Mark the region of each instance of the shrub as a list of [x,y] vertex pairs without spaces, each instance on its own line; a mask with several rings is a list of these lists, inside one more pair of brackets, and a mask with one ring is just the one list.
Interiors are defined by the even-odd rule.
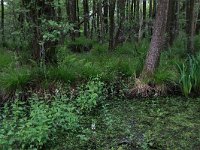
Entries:
[[105,97],[104,96],[104,83],[100,81],[98,77],[89,81],[85,86],[81,86],[79,90],[79,94],[76,100],[78,106],[82,112],[89,112],[95,108],[100,103],[102,103]]
[[38,97],[37,95],[33,95],[29,100],[25,102],[17,100],[15,100],[12,104],[8,103],[2,108],[0,118],[0,149],[43,149],[54,148],[61,143],[67,147],[70,149],[75,147],[74,144],[82,144],[86,144],[85,141],[88,137],[83,138],[83,135],[92,136],[86,134],[87,129],[80,123],[82,118],[84,114],[88,114],[95,111],[98,106],[104,101],[106,93],[104,89],[104,83],[100,81],[100,77],[95,77],[97,78],[92,79],[86,84],[78,88],[78,92],[74,95],[74,93],[70,91],[66,92],[61,88],[57,89],[56,95],[51,97],[47,94],[43,97]]
[[29,106],[23,102],[19,101],[15,101],[11,106],[12,107],[5,106],[2,113],[1,117],[0,132],[0,149],[41,149],[47,143],[53,145],[57,142],[56,139],[62,133],[74,132],[78,127],[78,117],[75,112],[75,107],[65,102],[65,100],[61,99],[57,96],[54,101],[50,104],[44,101],[39,101],[39,97],[32,97],[29,101]]

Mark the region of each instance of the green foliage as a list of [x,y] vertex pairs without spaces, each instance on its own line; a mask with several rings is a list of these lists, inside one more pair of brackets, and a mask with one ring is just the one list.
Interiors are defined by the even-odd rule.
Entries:
[[199,51],[200,49],[200,35],[196,35],[194,39],[194,47],[196,51]]
[[177,37],[173,43],[173,45],[169,48],[169,52],[168,54],[173,58],[179,59],[179,60],[183,58],[186,58],[187,56],[186,52],[187,48],[186,44],[187,42],[187,38],[186,34],[181,32],[178,37]]
[[103,102],[105,98],[104,95],[104,83],[98,80],[100,79],[98,77],[94,79],[89,81],[85,86],[80,87],[78,96],[76,100],[77,102],[78,107],[84,112],[89,112],[97,106],[98,104]]
[[59,22],[56,21],[43,19],[42,22],[42,26],[43,34],[42,32],[43,37],[43,41],[40,42],[51,41],[57,41],[61,38],[62,34],[66,34],[70,30],[73,28],[71,24],[62,22],[61,21]]
[[0,89],[5,90],[14,90],[19,89],[23,87],[25,85],[30,81],[31,81],[31,74],[29,68],[25,67],[20,68],[13,69],[13,68],[4,69],[4,70],[0,75]]
[[103,44],[101,45],[97,43],[98,44],[94,44],[92,49],[91,52],[91,53],[95,55],[95,54],[98,55],[102,55],[100,54],[105,55],[107,52],[108,54],[108,44]]
[[53,140],[59,137],[59,135],[63,133],[74,132],[78,127],[78,117],[75,112],[75,108],[71,105],[66,103],[67,101],[63,99],[59,99],[59,96],[56,96],[54,101],[50,104],[49,104],[44,101],[39,101],[39,97],[32,97],[29,101],[29,106],[23,102],[19,101],[15,101],[11,106],[12,107],[6,106],[4,108],[1,116],[0,137],[0,149],[16,149],[20,148],[25,149],[41,149],[47,141],[53,145],[57,142]]
[[182,66],[178,65],[180,74],[180,83],[183,93],[186,97],[189,96],[190,92],[191,94],[192,86],[191,75],[189,74],[185,65],[183,63]]
[[3,68],[7,67],[11,67],[9,66],[13,63],[14,57],[14,56],[12,52],[5,52],[8,50],[4,50],[0,49],[0,72]]
[[174,85],[178,84],[179,77],[178,79],[179,73],[177,69],[176,64],[180,63],[178,62],[180,61],[174,58],[171,58],[171,56],[167,56],[168,53],[171,53],[169,52],[167,52],[161,56],[160,65],[157,69],[154,77],[154,82],[157,84],[170,84]]
[[75,39],[75,41],[73,41],[67,44],[78,45],[86,45],[84,46],[91,45],[92,45],[96,42],[92,40],[84,37],[82,36],[80,37]]
[[56,90],[55,96],[48,97],[50,96],[46,93],[43,98],[37,95],[33,95],[27,102],[24,102],[17,100],[11,103],[7,103],[2,109],[0,117],[0,149],[43,149],[44,147],[49,148],[55,147],[64,140],[67,140],[63,144],[66,148],[75,147],[74,143],[75,144],[79,143],[79,146],[84,145],[87,140],[91,137],[91,133],[88,129],[82,128],[85,127],[79,123],[82,121],[83,114],[88,114],[93,111],[96,111],[96,108],[102,104],[105,99],[104,87],[104,83],[100,81],[99,77],[90,80],[87,84],[81,86],[76,90],[78,90],[75,97],[74,91],[70,91],[65,89],[60,88]]
[[155,72],[154,80],[156,84],[169,84],[171,83],[175,85],[177,81],[177,74],[178,74],[176,70],[171,70],[164,68],[163,69],[159,68],[161,69],[157,70],[156,74]]
[[192,149],[198,149],[199,137],[200,130],[199,129],[199,113],[198,108],[200,104],[199,98],[195,99],[190,99],[181,97],[171,98],[162,98],[141,100],[141,99],[136,100],[132,101],[124,101],[122,100],[108,103],[105,108],[101,114],[106,125],[106,127],[99,129],[99,138],[101,142],[99,147],[103,149],[108,146],[117,149],[120,142],[124,142],[123,146],[127,149]]
[[188,62],[187,60],[186,63],[179,65],[178,65],[180,76],[180,81],[181,87],[185,96],[188,96],[193,91],[194,91],[198,92],[200,88],[200,71],[199,67],[200,63],[200,59],[199,55],[196,57],[192,56],[188,58]]

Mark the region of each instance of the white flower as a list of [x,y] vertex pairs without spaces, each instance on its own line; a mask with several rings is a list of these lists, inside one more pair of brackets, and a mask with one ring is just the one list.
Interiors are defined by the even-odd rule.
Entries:
[[92,130],[95,130],[96,128],[95,122],[94,124],[93,122],[91,126]]

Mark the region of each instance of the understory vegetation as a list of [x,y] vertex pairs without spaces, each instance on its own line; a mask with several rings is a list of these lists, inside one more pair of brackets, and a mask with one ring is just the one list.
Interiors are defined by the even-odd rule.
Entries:
[[[119,47],[117,53],[111,53],[106,50],[107,45],[98,45],[93,42],[94,46],[90,52],[76,53],[70,51],[69,43],[57,48],[57,54],[60,59],[57,66],[50,65],[46,65],[41,61],[39,67],[34,61],[26,59],[26,54],[23,59],[11,51],[1,51],[1,56],[0,67],[1,65],[0,79],[2,102],[0,132],[0,149],[7,149],[70,149],[165,149],[185,148],[192,149],[198,148],[200,141],[194,139],[198,139],[200,122],[198,108],[200,105],[198,98],[192,99],[186,97],[198,95],[200,84],[199,68],[200,58],[198,53],[195,57],[184,56],[179,49],[184,49],[178,38],[176,44],[168,50],[164,51],[162,55],[162,61],[154,77],[146,80],[145,82],[163,86],[163,91],[162,96],[170,95],[182,95],[182,97],[170,97],[157,98],[156,92],[149,99],[128,98],[128,88],[133,87],[135,80],[142,71],[144,58],[150,41],[145,40],[138,44],[127,43]],[[138,51],[137,53],[133,53],[133,46]],[[89,41],[82,41],[83,44]]]
[[200,23],[200,0],[0,0],[0,150],[137,150],[200,150]]
[[[72,52],[70,49],[70,45],[76,43],[65,43],[64,45],[57,48],[57,56],[59,59],[56,66],[54,65],[46,64],[41,60],[39,65],[32,60],[27,58],[25,52],[22,56],[11,51],[1,51],[1,59],[0,64],[1,68],[0,77],[0,87],[2,92],[9,92],[13,93],[18,89],[22,90],[26,89],[30,90],[39,90],[36,88],[43,88],[48,87],[53,83],[62,82],[72,84],[70,85],[81,83],[87,81],[91,78],[99,76],[101,81],[109,83],[116,81],[116,79],[131,81],[129,86],[133,86],[135,80],[140,74],[143,68],[144,61],[149,45],[149,40],[144,40],[139,43],[126,43],[118,47],[115,53],[107,51],[108,45],[98,45],[95,41],[85,40],[82,38],[77,39],[77,45],[81,43],[85,45],[89,44],[93,45],[92,49],[88,52]],[[198,95],[200,84],[200,71],[199,67],[200,61],[200,54],[198,53],[194,56],[184,55],[185,48],[184,45],[185,42],[183,37],[180,37],[170,49],[164,50],[159,67],[153,77],[145,79],[145,82],[160,85],[166,86],[166,91],[163,91],[164,93],[175,88],[179,94],[182,94],[187,97],[190,95]],[[198,44],[195,49],[199,49]],[[197,39],[195,43],[200,42]]]
[[77,89],[69,89],[67,85],[57,90],[54,96],[50,95],[47,91],[44,95],[32,95],[26,102],[18,99],[11,103],[7,103],[1,110],[0,143],[0,148],[5,149],[90,149],[146,149],[198,149],[199,145],[200,124],[199,111],[200,101],[198,97],[194,99],[181,97],[142,99],[136,99],[130,100],[126,99],[122,93],[117,97],[115,93],[109,93],[115,90],[114,86],[108,87],[114,90],[108,90],[104,83],[95,78],[84,84]]

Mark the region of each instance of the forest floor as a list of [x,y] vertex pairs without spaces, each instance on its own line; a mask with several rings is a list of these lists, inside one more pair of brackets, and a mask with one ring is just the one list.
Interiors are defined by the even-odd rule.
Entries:
[[[160,67],[157,70],[153,79],[149,79],[145,82],[162,86],[166,85],[171,91],[165,94],[170,97],[145,98],[147,99],[137,98],[127,99],[125,92],[134,86],[136,78],[142,70],[149,43],[144,41],[141,45],[135,45],[132,43],[127,43],[117,49],[115,53],[107,52],[106,45],[95,45],[91,52],[77,53],[73,53],[69,50],[67,44],[58,48],[58,56],[59,60],[57,66],[45,65],[43,61],[39,65],[35,62],[28,59],[26,51],[23,57],[16,56],[14,52],[0,51],[0,96],[6,100],[0,102],[3,104],[8,100],[8,106],[1,110],[0,121],[0,149],[20,149],[20,147],[30,149],[82,149],[112,150],[157,149],[167,149],[188,150],[200,148],[200,98],[193,98],[179,97],[183,95],[184,86],[180,80],[182,78],[178,69],[179,64],[184,67],[185,62],[188,62],[188,58],[184,55],[183,44],[177,42],[175,46],[168,51],[164,51],[161,57]],[[56,90],[62,94],[56,97]],[[9,105],[10,99],[16,99]],[[177,96],[169,96],[172,93]],[[186,83],[186,93],[188,91]]]
[[[96,109],[92,114],[84,116],[81,120],[82,127],[84,127],[84,132],[83,132],[88,139],[86,139],[86,143],[82,145],[76,144],[72,145],[73,149],[81,149],[114,150],[151,150],[155,149],[166,150],[195,150],[199,149],[200,145],[200,98],[169,97],[161,97],[163,98],[143,99],[121,100],[107,100],[103,107]],[[60,143],[54,149],[66,149],[66,147],[69,147],[69,141],[65,138],[60,138]]]
[[[106,106],[108,111],[107,110],[106,116],[98,115],[96,122],[96,129],[94,135],[94,145],[96,142],[96,149],[115,149],[117,150],[128,149],[132,150],[137,149],[170,149],[168,150],[175,149],[179,150],[192,149],[199,149],[200,145],[200,105],[200,98],[193,99],[189,99],[181,97],[169,98],[159,98],[148,100],[150,99],[143,100],[139,99],[118,101],[113,102],[108,102]],[[107,123],[105,120],[107,127],[101,125],[103,121],[102,120],[107,119]]]

